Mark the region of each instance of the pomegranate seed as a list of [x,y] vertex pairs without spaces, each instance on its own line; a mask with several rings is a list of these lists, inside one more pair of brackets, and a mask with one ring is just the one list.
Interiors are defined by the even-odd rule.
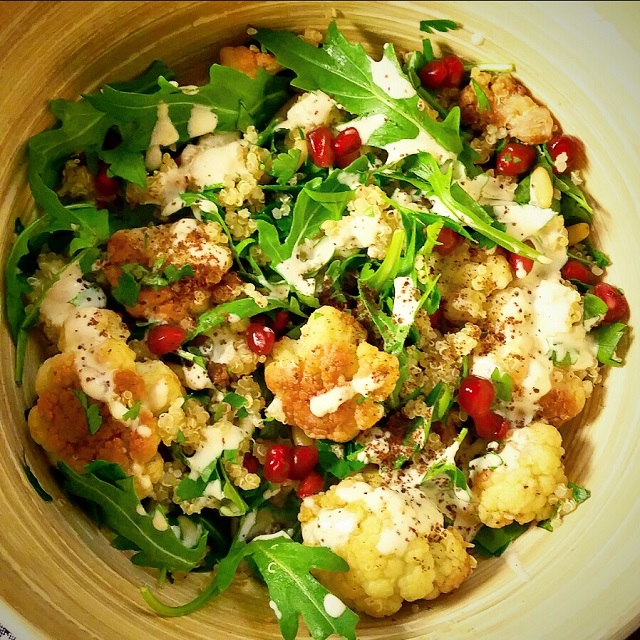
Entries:
[[469,375],[461,382],[458,394],[458,404],[466,413],[474,418],[488,414],[495,395],[495,390],[493,384],[490,380],[474,375]]
[[571,280],[576,280],[583,283],[592,285],[598,283],[598,278],[587,266],[575,259],[571,259],[561,268],[561,274],[564,279]]
[[485,415],[473,417],[474,424],[476,432],[479,437],[491,440],[501,440],[505,438],[507,434],[510,425],[508,421],[498,414],[494,412],[490,412]]
[[496,164],[496,171],[497,175],[514,176],[519,175],[528,171],[536,161],[537,155],[535,148],[521,143],[507,143],[498,154]]
[[167,354],[179,348],[182,342],[186,339],[187,335],[185,330],[179,326],[175,325],[159,325],[151,328],[147,335],[147,344],[150,351],[154,354],[160,356]]
[[[548,144],[548,148],[549,154],[554,164],[553,169],[554,173],[565,173],[571,170],[576,163],[580,150],[580,145],[578,140],[572,136],[564,135],[560,135],[552,139]],[[562,153],[567,155],[563,158],[565,166],[561,166],[562,170],[558,169],[555,164],[557,159]]]
[[442,85],[443,87],[452,88],[458,87],[462,81],[464,73],[464,65],[460,58],[454,55],[450,55],[443,58],[442,61],[444,64],[447,71],[447,77]]
[[447,80],[449,75],[449,72],[447,67],[443,60],[432,60],[423,67],[418,74],[421,83],[424,88],[432,90],[441,88]]
[[348,127],[338,133],[333,143],[333,149],[337,157],[348,155],[359,150],[362,145],[361,137],[357,129],[353,127]]
[[252,322],[246,330],[246,339],[249,349],[253,352],[259,355],[266,355],[270,353],[275,343],[276,335],[273,329],[256,322]]
[[278,336],[283,335],[286,331],[288,327],[290,320],[290,315],[288,311],[284,310],[278,310],[271,326],[274,331]]
[[605,315],[602,322],[604,324],[609,324],[621,320],[627,316],[629,312],[629,306],[625,296],[616,288],[607,283],[599,282],[593,288],[592,293],[601,299],[606,303],[608,310]]
[[312,471],[303,479],[302,479],[298,487],[297,492],[298,497],[302,499],[309,496],[314,495],[324,490],[324,479],[322,475],[316,471]]
[[267,481],[275,483],[281,483],[288,479],[290,468],[290,448],[282,444],[276,444],[270,446],[266,454],[263,472],[264,477]]
[[256,474],[258,472],[260,465],[258,458],[253,455],[249,453],[246,453],[243,459],[243,465],[246,470],[250,473]]
[[310,131],[307,135],[307,142],[309,154],[314,164],[320,167],[329,167],[333,165],[335,157],[333,146],[333,134],[328,127],[324,126]]
[[348,154],[341,156],[336,157],[336,163],[339,168],[343,169],[349,166],[353,162],[360,157],[360,151],[355,151]]
[[460,242],[462,238],[458,233],[448,227],[443,227],[440,231],[437,240],[438,244],[435,245],[434,250],[440,255],[444,256],[450,254]]
[[102,163],[94,179],[94,184],[97,191],[105,198],[109,198],[117,194],[119,189],[119,184],[117,179],[113,177],[109,177],[107,173],[108,169],[106,164]]
[[291,455],[291,466],[289,474],[289,478],[297,480],[304,478],[307,474],[313,470],[319,459],[318,450],[315,445],[303,446],[297,445],[292,448]]
[[524,277],[517,275],[523,271],[524,271],[526,275],[530,273],[534,265],[534,260],[520,255],[515,253],[510,253],[508,259],[510,265],[516,277]]

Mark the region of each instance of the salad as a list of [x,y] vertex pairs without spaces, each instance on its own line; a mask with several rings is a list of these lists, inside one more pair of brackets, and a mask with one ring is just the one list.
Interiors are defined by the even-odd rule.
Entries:
[[[616,353],[630,312],[624,294],[605,278],[609,259],[590,242],[594,211],[579,176],[585,150],[528,91],[508,64],[476,63],[440,53],[427,35],[458,28],[451,20],[425,20],[423,50],[399,53],[388,43],[377,61],[330,23],[326,35],[249,29],[253,44],[223,48],[206,84],[183,87],[160,61],[135,80],[105,86],[78,101],[54,100],[50,107],[59,124],[29,142],[29,181],[40,215],[26,227],[16,220],[16,240],[6,265],[6,313],[16,345],[16,381],[22,382],[27,335],[48,351],[35,379],[37,399],[27,416],[30,434],[49,456],[64,490],[106,530],[114,547],[129,554],[134,564],[158,570],[158,584],[142,586],[142,598],[161,616],[179,616],[195,611],[228,588],[238,572],[248,573],[267,587],[269,605],[285,639],[296,638],[301,615],[313,638],[355,638],[358,615],[389,616],[408,602],[430,600],[459,588],[484,556],[498,556],[532,525],[554,530],[590,493],[565,476],[561,427],[580,414],[606,368],[623,364]],[[209,585],[191,602],[172,606],[163,601],[162,585],[180,574],[211,571]],[[45,500],[51,497],[28,475]]]

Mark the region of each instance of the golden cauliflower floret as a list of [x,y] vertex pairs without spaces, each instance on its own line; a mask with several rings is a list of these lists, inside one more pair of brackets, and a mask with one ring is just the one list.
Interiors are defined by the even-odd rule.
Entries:
[[462,122],[476,131],[482,131],[489,125],[506,128],[509,135],[531,145],[541,144],[549,141],[552,137],[555,126],[552,116],[549,110],[532,99],[523,85],[522,85],[510,75],[496,75],[472,69],[471,76],[480,86],[491,103],[491,109],[480,111],[475,91],[471,85],[466,86],[461,92],[459,100]]
[[71,311],[67,316],[62,325],[58,342],[59,351],[87,350],[107,339],[112,339],[125,344],[130,332],[118,314],[112,310],[93,307],[80,307]]
[[498,528],[505,526],[515,521],[521,524],[547,519],[553,511],[554,494],[560,485],[567,483],[562,460],[564,451],[560,434],[556,428],[543,422],[533,422],[528,426],[512,430],[507,437],[503,449],[497,452],[503,463],[492,470],[484,468],[473,480],[473,493],[478,505],[478,514],[482,522],[488,526]]
[[326,438],[339,442],[348,441],[361,431],[371,427],[383,417],[384,409],[379,403],[391,394],[399,377],[399,365],[396,357],[380,351],[365,341],[367,335],[365,330],[351,315],[325,305],[311,315],[298,340],[282,338],[273,349],[273,360],[265,367],[265,383],[275,395],[274,403],[270,407],[270,413],[288,424],[299,427],[311,438]]
[[166,364],[159,360],[149,360],[135,363],[136,371],[145,383],[144,392],[141,399],[144,406],[156,416],[167,411],[173,402],[183,397],[184,390],[177,376]]
[[552,389],[539,400],[540,412],[542,418],[554,426],[559,427],[579,414],[584,407],[588,396],[587,391],[593,387],[589,382],[586,387],[584,382],[577,374],[566,367],[555,367],[553,373]]
[[390,615],[399,610],[403,602],[434,598],[457,587],[468,577],[475,563],[466,551],[467,545],[457,533],[443,527],[443,517],[433,503],[416,491],[416,500],[374,481],[368,482],[360,475],[343,480],[324,494],[305,499],[299,515],[304,543],[310,546],[327,546],[348,562],[349,570],[346,574],[318,571],[317,576],[322,583],[348,605],[375,617]]
[[238,70],[253,78],[257,78],[258,69],[262,68],[269,73],[274,74],[280,71],[282,68],[276,61],[275,57],[270,54],[261,52],[245,46],[227,46],[220,49],[220,64]]
[[[51,357],[40,367],[36,379],[36,390],[39,396],[36,406],[29,412],[28,425],[33,439],[45,449],[54,461],[63,460],[79,473],[91,461],[101,459],[120,464],[127,473],[135,473],[136,469],[141,470],[156,457],[159,442],[156,420],[148,409],[141,409],[135,428],[113,417],[107,404],[89,399],[89,403],[98,405],[102,422],[95,435],[89,432],[86,413],[77,394],[82,391],[73,353],[67,352]],[[115,372],[113,377],[115,391],[122,397],[128,397],[131,404],[140,399],[144,389],[144,383],[134,371],[123,369]]]
[[227,239],[217,223],[205,223],[192,219],[183,219],[171,224],[117,231],[108,242],[107,259],[103,270],[111,285],[115,287],[124,271],[137,264],[150,271],[161,261],[161,270],[170,265],[178,270],[189,266],[192,272],[165,286],[142,286],[137,304],[126,308],[133,317],[169,322],[178,322],[188,317],[196,316],[212,306],[216,291],[223,277],[232,265],[231,251],[227,244]]

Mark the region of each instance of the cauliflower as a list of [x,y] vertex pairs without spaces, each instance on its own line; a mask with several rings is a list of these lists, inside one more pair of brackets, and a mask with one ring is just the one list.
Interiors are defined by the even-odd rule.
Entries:
[[194,275],[187,275],[165,285],[154,286],[150,283],[142,287],[137,303],[126,308],[133,317],[159,321],[178,322],[190,316],[198,315],[210,307],[216,289],[225,274],[232,266],[232,258],[226,237],[217,223],[202,223],[192,219],[183,219],[172,224],[117,231],[108,242],[108,256],[102,270],[114,288],[125,269],[140,265],[148,272],[160,261],[162,270],[170,265],[177,269],[189,266]]
[[554,426],[559,427],[579,414],[584,408],[588,394],[591,389],[591,384],[587,383],[586,389],[584,382],[577,374],[566,367],[555,367],[553,373],[553,385],[550,391],[539,400],[541,417]]
[[339,442],[348,441],[360,432],[371,427],[383,417],[384,409],[378,402],[385,400],[393,390],[399,377],[399,365],[396,356],[384,353],[366,342],[366,331],[351,315],[326,305],[314,312],[302,330],[300,339],[294,340],[285,337],[276,344],[273,351],[273,360],[265,367],[265,383],[276,396],[268,412],[287,424],[299,427],[311,438],[326,438]]
[[503,463],[493,469],[483,469],[472,478],[472,490],[478,505],[478,514],[481,521],[489,527],[500,528],[516,521],[523,524],[536,520],[544,520],[550,516],[554,507],[554,495],[560,485],[567,483],[562,461],[564,451],[560,434],[555,427],[543,422],[533,422],[528,426],[513,430],[508,435],[501,450],[497,451]]
[[462,122],[477,131],[483,131],[489,124],[506,128],[509,135],[529,145],[541,144],[550,140],[556,127],[550,112],[546,107],[538,104],[529,96],[526,89],[510,75],[496,75],[472,69],[471,78],[478,83],[491,103],[491,109],[480,112],[474,88],[470,84],[461,91],[459,100]]
[[476,563],[467,552],[467,545],[456,531],[444,528],[442,515],[433,503],[416,490],[411,496],[382,485],[381,477],[371,474],[367,482],[362,475],[347,478],[324,494],[304,499],[299,516],[304,544],[311,546],[327,546],[348,562],[349,570],[346,574],[317,571],[317,578],[348,605],[375,617],[390,615],[399,610],[405,600],[431,599],[455,589],[469,576]]
[[[98,405],[102,423],[94,435],[89,432],[86,413],[77,394],[82,391],[73,353],[67,352],[53,356],[42,364],[36,378],[37,405],[29,412],[28,425],[33,439],[46,450],[54,462],[62,460],[80,473],[89,462],[100,459],[120,464],[127,473],[132,473],[137,477],[148,476],[150,469],[156,467],[157,451],[159,440],[157,433],[157,421],[147,409],[141,408],[135,429],[112,416],[107,403],[90,401]],[[132,401],[139,400],[138,394],[144,383],[135,372],[123,371],[117,381],[123,395],[128,392]],[[139,494],[145,495],[145,486],[140,482],[137,486]]]
[[276,61],[275,57],[270,54],[261,52],[245,46],[227,46],[220,49],[220,64],[238,70],[253,78],[257,77],[259,67],[270,73],[274,74],[278,73],[282,68]]

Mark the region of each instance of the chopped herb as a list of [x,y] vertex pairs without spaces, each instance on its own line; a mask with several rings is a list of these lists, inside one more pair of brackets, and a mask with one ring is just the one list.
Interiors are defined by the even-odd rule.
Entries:
[[[471,78],[471,85],[474,91],[478,104],[479,113],[488,112],[492,109],[490,100],[488,98],[484,90],[478,83],[475,79]],[[515,158],[514,161],[519,163],[520,159],[519,158]],[[506,155],[504,160],[507,160]]]
[[433,19],[431,20],[422,20],[420,23],[420,30],[427,33],[431,33],[435,31],[442,32],[446,32],[452,30],[456,30],[460,27],[457,23],[451,20],[441,19]]
[[512,395],[513,382],[511,377],[506,371],[503,375],[497,367],[496,367],[491,375],[491,380],[494,385],[496,396],[498,399],[504,402],[510,402]]
[[100,411],[100,407],[96,404],[90,403],[87,395],[83,391],[73,390],[74,395],[78,398],[85,413],[89,433],[94,436],[102,425],[103,421]]
[[141,408],[141,400],[137,400],[122,416],[124,420],[134,420],[138,418]]

